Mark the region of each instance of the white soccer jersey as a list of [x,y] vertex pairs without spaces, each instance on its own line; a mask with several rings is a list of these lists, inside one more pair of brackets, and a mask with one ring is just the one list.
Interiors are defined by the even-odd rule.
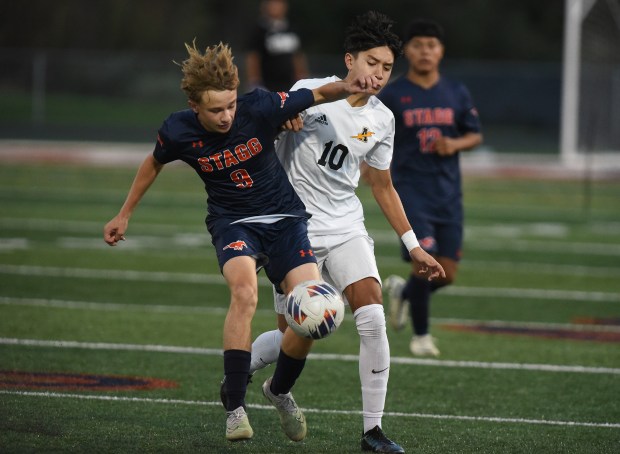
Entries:
[[[276,150],[292,184],[312,216],[307,227],[310,235],[342,234],[365,229],[362,205],[355,193],[360,177],[360,167],[363,159],[372,167],[382,170],[388,170],[392,157],[395,122],[392,112],[375,96],[371,96],[365,106],[353,107],[345,100],[313,106],[302,113],[304,124],[301,132],[284,132],[276,142]],[[335,75],[327,78],[301,80],[292,87],[291,91],[301,88],[313,89],[327,83],[339,80]]]

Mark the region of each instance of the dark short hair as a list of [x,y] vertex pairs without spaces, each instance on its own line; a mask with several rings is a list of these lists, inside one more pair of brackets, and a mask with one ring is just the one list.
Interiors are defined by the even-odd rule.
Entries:
[[395,58],[402,54],[402,43],[398,35],[391,30],[395,22],[384,14],[374,11],[368,11],[366,13],[356,16],[351,24],[346,30],[344,45],[345,52],[353,54],[363,51],[378,47],[387,46],[392,52]]
[[437,38],[440,42],[444,43],[444,31],[442,26],[432,20],[424,19],[416,19],[411,21],[405,29],[403,35],[403,42],[409,42],[412,38],[421,36],[424,37],[432,37]]

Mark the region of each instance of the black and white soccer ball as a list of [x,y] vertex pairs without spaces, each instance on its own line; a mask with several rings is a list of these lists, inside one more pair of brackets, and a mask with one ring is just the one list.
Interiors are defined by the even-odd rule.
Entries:
[[311,280],[300,283],[287,295],[285,317],[290,327],[298,336],[315,339],[321,339],[327,337],[339,327],[344,317],[345,306],[340,294],[332,285],[320,280]]

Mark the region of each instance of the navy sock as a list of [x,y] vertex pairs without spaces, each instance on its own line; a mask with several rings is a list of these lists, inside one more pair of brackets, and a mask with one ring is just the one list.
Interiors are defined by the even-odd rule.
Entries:
[[302,371],[305,365],[306,359],[296,359],[286,355],[281,349],[280,351],[270,389],[275,394],[286,394],[291,390]]
[[244,350],[226,350],[224,353],[224,371],[226,379],[227,411],[232,411],[241,406],[245,407],[245,398],[250,367],[251,353]]
[[429,328],[429,315],[430,297],[432,289],[431,283],[428,280],[410,276],[403,290],[403,298],[409,301],[414,335],[423,335],[428,334]]

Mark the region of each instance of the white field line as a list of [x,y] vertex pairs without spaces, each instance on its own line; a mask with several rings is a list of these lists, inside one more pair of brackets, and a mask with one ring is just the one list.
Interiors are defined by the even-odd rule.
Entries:
[[[502,272],[530,274],[534,271],[539,275],[566,276],[602,278],[614,278],[620,275],[620,267],[573,265],[516,261],[482,260],[473,260],[465,258],[461,263],[462,267],[481,271],[490,270]],[[132,237],[130,241],[120,246],[126,251],[130,250],[149,255],[184,255],[193,254],[197,256],[202,256],[212,247],[208,235],[196,233],[180,234],[171,232],[171,236],[144,235]],[[59,247],[65,249],[108,250],[109,246],[99,239],[90,237],[59,237],[56,242]],[[37,246],[31,239],[19,237],[12,238],[0,238],[0,252],[7,252],[32,249]],[[397,255],[385,255],[375,254],[378,263],[383,266],[402,267],[405,271],[409,266]]]
[[[454,420],[498,423],[547,425],[576,427],[609,428],[615,429],[620,428],[620,423],[600,423],[535,419],[492,417],[457,415],[393,412],[383,412],[386,417],[434,419],[443,420]],[[93,400],[115,402],[143,403],[154,404],[200,406],[221,407],[221,402],[173,399],[126,397],[118,396],[45,392],[21,391],[8,391],[0,390],[0,394],[6,395],[30,397],[70,399]],[[346,415],[362,415],[360,410],[334,410],[303,407],[304,413]],[[248,404],[248,408],[270,411],[274,410],[273,406],[257,404]]]
[[[472,249],[512,251],[527,251],[546,252],[560,254],[583,254],[609,256],[620,256],[620,244],[615,244],[596,242],[569,242],[550,239],[546,240],[536,240],[520,239],[521,231],[528,232],[541,223],[524,223],[519,225],[510,224],[510,228],[515,230],[506,232],[507,228],[500,226],[491,227],[487,226],[481,227],[471,226],[467,228],[468,232],[466,242]],[[73,221],[43,218],[0,218],[0,227],[11,229],[20,229],[38,231],[56,231],[65,233],[95,234],[89,238],[97,248],[104,244],[100,236],[104,224],[91,221]],[[172,224],[140,224],[134,225],[128,239],[138,240],[141,232],[157,236],[175,235],[179,233],[179,226]],[[377,245],[382,244],[397,245],[397,239],[394,232],[387,230],[370,230],[369,233]],[[210,238],[199,217],[195,228],[185,234],[200,236],[202,243],[210,244]],[[615,225],[614,223],[603,223],[594,225],[592,229],[604,229],[608,224]],[[80,238],[84,243],[88,238]],[[493,236],[494,231],[499,233]],[[66,240],[62,243],[67,244]]]
[[[480,271],[485,270],[490,270],[503,272],[532,274],[534,272],[539,275],[539,274],[566,276],[604,278],[611,277],[615,278],[620,276],[620,267],[587,266],[583,265],[572,265],[543,263],[518,261],[480,260],[475,260],[464,258],[461,262],[460,268],[473,269]],[[400,257],[394,256],[389,256],[376,254],[377,261],[384,266],[401,266],[404,272],[408,270],[410,266],[403,261]]]
[[[13,345],[29,347],[58,348],[66,349],[71,348],[91,350],[136,351],[183,354],[194,354],[212,356],[223,356],[222,349],[214,349],[194,347],[171,346],[147,344],[128,344],[55,340],[20,339],[14,338],[0,338],[0,345]],[[459,361],[398,357],[391,357],[391,364],[462,368],[512,370],[546,372],[597,374],[605,374],[620,375],[620,368],[573,366],[542,364],[512,363],[482,362],[476,361]],[[315,354],[311,353],[308,358],[312,360],[359,362],[358,355],[330,354]]]
[[457,296],[491,297],[506,298],[529,299],[563,300],[574,301],[603,302],[620,302],[620,293],[602,292],[574,291],[566,290],[550,289],[512,288],[472,287],[450,286],[442,290],[442,294],[446,295]]
[[[465,244],[472,249],[485,250],[516,251],[525,251],[544,252],[562,254],[579,254],[612,256],[616,256],[620,255],[620,244],[603,243],[597,242],[569,242],[565,240],[559,241],[552,238],[545,240],[538,240],[520,239],[519,234],[511,235],[501,235],[499,237],[488,234],[484,235],[478,235],[477,231],[484,232],[489,227],[469,227],[470,234],[465,236]],[[369,234],[377,244],[397,244],[396,234],[387,230],[369,230]]]
[[[219,274],[141,271],[131,270],[92,269],[0,264],[0,274],[7,274],[29,276],[36,276],[99,279],[110,280],[170,282],[226,285],[223,277]],[[496,288],[488,287],[472,287],[450,286],[442,290],[442,294],[451,296],[513,298],[524,299],[537,299],[600,302],[620,302],[620,293],[577,291],[553,289]],[[260,276],[258,285],[265,286],[271,286],[267,278]]]
[[[12,306],[28,306],[66,309],[89,310],[131,312],[165,313],[188,314],[196,313],[207,314],[226,314],[229,307],[213,307],[191,306],[155,305],[149,304],[145,305],[139,304],[110,303],[100,302],[78,301],[52,299],[30,298],[20,298],[0,296],[0,304]],[[273,314],[273,310],[262,309],[257,309],[257,312],[262,311]]]
[[[101,222],[89,221],[68,220],[41,218],[0,218],[0,227],[8,229],[17,229],[35,231],[73,233],[102,235],[103,226]],[[167,235],[171,235],[179,232],[179,226],[171,224],[140,224],[138,230],[162,236]],[[209,235],[203,223],[202,235]],[[197,228],[194,234],[199,234],[200,232]],[[99,239],[103,242],[102,236]]]
[[[131,304],[82,301],[35,298],[24,298],[0,296],[0,305],[40,307],[62,309],[105,311],[160,313],[189,314],[214,314],[225,315],[229,307],[175,305]],[[456,324],[492,327],[500,327],[534,329],[554,329],[579,332],[579,331],[600,332],[620,332],[620,326],[614,325],[533,322],[521,321],[483,320],[448,318],[438,318],[434,317],[430,320],[435,324]],[[274,315],[272,309],[257,309],[256,314]],[[345,316],[350,317],[349,312]]]
[[[225,285],[225,280],[221,274],[192,273],[172,272],[156,272],[129,270],[74,268],[0,264],[0,274],[7,274],[33,276],[99,279],[109,280],[142,281],[212,284],[218,284]],[[263,277],[259,279],[259,284],[264,285],[269,285],[268,280]]]

